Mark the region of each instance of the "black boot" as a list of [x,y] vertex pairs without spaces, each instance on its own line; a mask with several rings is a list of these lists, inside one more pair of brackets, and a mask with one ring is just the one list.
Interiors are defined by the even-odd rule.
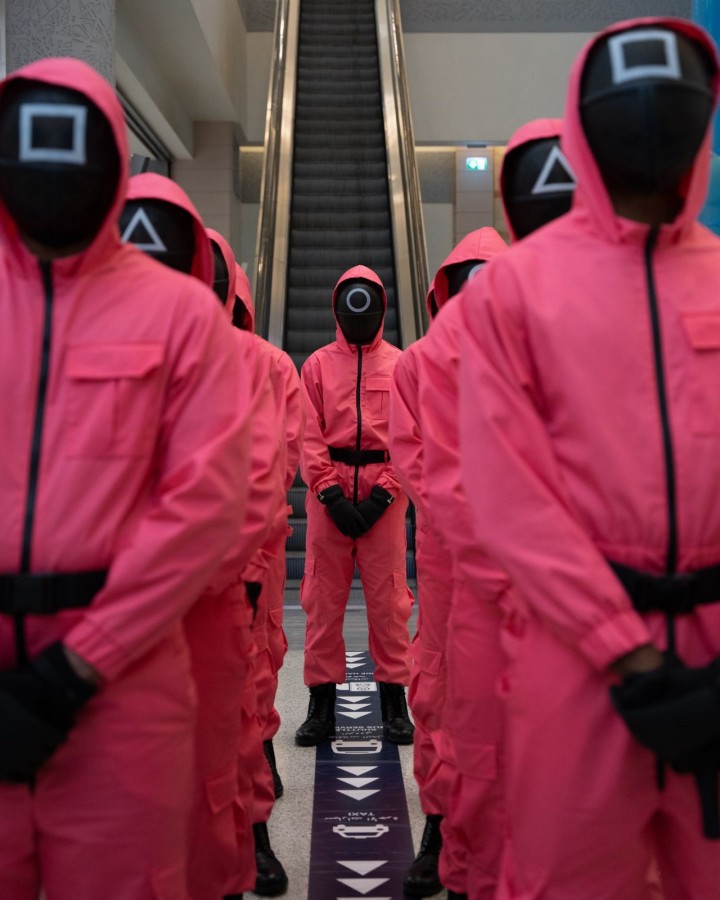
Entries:
[[299,746],[315,746],[326,740],[334,734],[335,716],[334,712],[336,692],[336,683],[325,683],[310,687],[310,699],[306,721],[296,730],[295,741]]
[[414,726],[409,718],[403,685],[379,682],[380,695],[384,737],[390,742],[398,744],[413,744]]
[[254,892],[261,896],[279,896],[287,892],[288,880],[285,870],[275,855],[271,847],[266,823],[258,823],[253,825],[253,832],[255,844],[255,854],[257,870],[257,877]]
[[459,893],[452,891],[448,890],[447,895],[447,900],[468,900],[468,897],[467,893]]
[[284,787],[280,776],[278,772],[276,762],[273,744],[272,740],[265,740],[263,743],[264,754],[269,765],[273,777],[274,793],[275,799],[279,799],[284,794]]
[[428,897],[438,893],[442,890],[442,885],[439,879],[438,870],[439,856],[442,845],[442,838],[440,828],[442,815],[426,815],[426,822],[417,856],[404,877],[404,889],[407,894],[414,897]]

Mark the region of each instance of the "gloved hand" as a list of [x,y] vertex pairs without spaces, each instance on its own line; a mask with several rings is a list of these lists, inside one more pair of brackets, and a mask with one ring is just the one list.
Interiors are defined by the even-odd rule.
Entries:
[[31,662],[18,668],[0,673],[0,773],[0,781],[30,782],[40,768],[67,737],[75,721],[75,714],[96,691],[97,687],[76,674],[65,655],[62,644],[58,642],[50,646]]
[[689,668],[673,660],[650,672],[628,676],[621,685],[610,688],[613,704],[635,738],[679,771],[693,771],[708,764],[708,753],[712,754],[711,747],[720,743],[720,660],[702,668]]
[[356,505],[356,509],[365,521],[368,530],[373,527],[393,502],[395,497],[386,490],[376,485],[372,489],[369,497]]
[[318,498],[326,507],[334,523],[343,535],[356,539],[364,534],[368,529],[366,522],[353,504],[345,496],[340,485],[333,485],[318,494]]
[[244,584],[246,591],[246,593],[253,611],[253,619],[257,613],[258,607],[258,603],[262,590],[262,584],[259,582],[245,581]]

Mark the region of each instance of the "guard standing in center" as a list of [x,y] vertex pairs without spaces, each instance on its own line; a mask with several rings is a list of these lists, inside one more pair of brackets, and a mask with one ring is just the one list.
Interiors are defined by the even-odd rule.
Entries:
[[345,680],[345,649],[343,639],[343,619],[356,562],[364,588],[368,614],[370,654],[375,664],[375,680],[379,684],[385,739],[395,743],[412,743],[414,728],[408,717],[404,688],[409,682],[410,667],[408,622],[413,598],[407,586],[405,523],[407,499],[397,480],[387,450],[389,395],[393,370],[401,351],[381,338],[387,303],[385,290],[378,276],[366,266],[356,266],[340,277],[331,299],[337,323],[337,340],[313,353],[300,373],[307,400],[308,419],[301,459],[301,473],[309,489],[306,502],[307,516],[306,563],[300,598],[307,617],[304,676],[311,693],[307,719],[296,732],[296,744],[309,747],[325,740],[333,733],[335,686]]

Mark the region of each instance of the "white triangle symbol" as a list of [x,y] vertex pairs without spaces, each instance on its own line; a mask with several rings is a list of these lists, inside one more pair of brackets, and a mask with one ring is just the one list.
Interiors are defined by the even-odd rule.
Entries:
[[366,711],[352,712],[339,710],[336,712],[340,715],[353,719],[358,719],[372,714],[370,711]]
[[366,651],[346,651],[346,657],[351,657],[364,656],[366,653]]
[[356,694],[351,697],[344,697],[340,698],[340,702],[347,703],[352,703],[352,704],[364,701],[370,699],[370,694]]
[[347,790],[343,789],[338,789],[338,793],[344,794],[352,799],[359,801],[379,792],[379,789],[369,790],[362,790],[351,789]]
[[[555,145],[552,149],[547,158],[531,192],[534,195],[538,194],[571,191],[575,190],[576,186],[575,178],[568,162],[559,146]],[[560,166],[566,174],[567,181],[557,181],[547,182],[550,174],[556,164]]]
[[[143,208],[139,207],[132,217],[121,237],[122,242],[128,243],[132,243],[139,249],[145,252],[166,252],[167,248],[157,232]],[[140,225],[145,229],[151,240],[150,241],[136,242],[131,239],[134,232]]]
[[357,703],[342,699],[337,702],[343,705],[343,708],[349,710],[354,710],[370,708],[371,704],[367,702],[362,702]]
[[378,868],[387,863],[387,859],[382,861],[338,861],[339,864],[355,872],[360,875],[366,875]]
[[361,776],[371,771],[375,770],[378,766],[339,766],[338,768],[343,771],[355,776]]
[[356,879],[336,879],[341,883],[363,895],[367,894],[371,891],[388,881],[388,878],[360,878]]
[[362,662],[347,662],[346,664],[347,668],[352,669],[363,667],[366,663],[361,661]]
[[361,788],[379,779],[377,777],[364,778],[358,777],[354,777],[348,778],[342,777],[338,777],[338,780],[351,786],[357,788]]

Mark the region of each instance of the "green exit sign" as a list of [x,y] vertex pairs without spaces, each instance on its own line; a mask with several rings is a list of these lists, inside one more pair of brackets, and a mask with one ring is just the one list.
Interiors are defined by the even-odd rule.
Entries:
[[466,168],[471,171],[487,171],[489,162],[487,157],[468,157],[466,160]]

